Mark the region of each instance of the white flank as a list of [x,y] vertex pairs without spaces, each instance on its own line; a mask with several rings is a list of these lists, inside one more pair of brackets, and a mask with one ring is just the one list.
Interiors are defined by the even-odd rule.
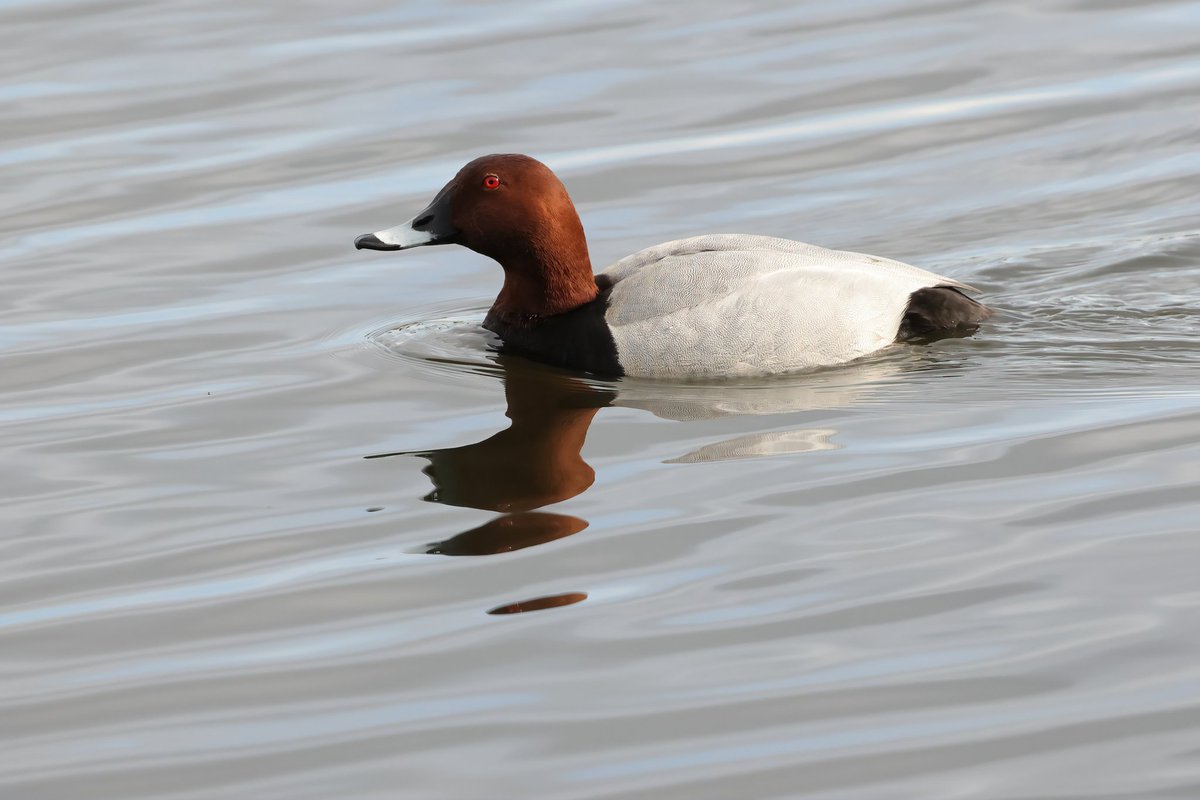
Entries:
[[606,318],[614,337],[620,362],[627,375],[653,377],[700,377],[765,375],[844,363],[892,344],[912,291],[939,285],[971,290],[967,285],[897,261],[765,236],[720,234],[668,242],[630,255],[603,271],[614,283]]

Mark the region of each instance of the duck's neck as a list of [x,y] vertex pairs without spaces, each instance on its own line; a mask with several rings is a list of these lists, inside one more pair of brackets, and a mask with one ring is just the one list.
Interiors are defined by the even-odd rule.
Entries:
[[499,260],[505,271],[504,283],[489,314],[510,320],[540,318],[566,313],[593,301],[599,295],[581,225],[576,218],[573,222],[526,243],[515,252],[507,252]]

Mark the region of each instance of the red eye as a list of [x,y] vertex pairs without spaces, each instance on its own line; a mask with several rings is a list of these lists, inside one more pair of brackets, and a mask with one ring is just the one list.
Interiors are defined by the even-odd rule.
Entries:
[[500,179],[495,174],[487,174],[483,180],[483,187],[490,190],[498,188],[500,185]]

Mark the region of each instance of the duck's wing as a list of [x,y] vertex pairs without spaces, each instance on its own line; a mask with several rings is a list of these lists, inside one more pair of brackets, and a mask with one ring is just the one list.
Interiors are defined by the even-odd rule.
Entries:
[[617,344],[620,362],[628,375],[684,376],[765,374],[842,363],[894,342],[911,293],[924,288],[942,286],[971,291],[968,285],[897,261],[771,237],[725,234],[704,236],[665,243],[628,256],[602,272],[612,283],[606,319]]

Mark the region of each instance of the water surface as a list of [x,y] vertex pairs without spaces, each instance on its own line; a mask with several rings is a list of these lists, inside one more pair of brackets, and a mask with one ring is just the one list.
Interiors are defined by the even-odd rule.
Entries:
[[[1200,305],[1200,2],[902,2],[649,4],[628,2],[423,3],[21,2],[0,3],[0,162],[5,172],[0,257],[8,303],[0,323],[0,414],[5,470],[0,573],[0,795],[16,798],[729,798],[1103,800],[1200,797]],[[530,152],[561,173],[582,214],[596,268],[657,241],[716,231],[772,234],[896,257],[977,285],[1002,313],[976,338],[894,349],[845,368],[765,382],[696,385],[587,379],[493,356],[477,323],[501,282],[496,265],[457,247],[388,254],[353,252],[353,236],[408,219],[465,160],[497,150]]]

